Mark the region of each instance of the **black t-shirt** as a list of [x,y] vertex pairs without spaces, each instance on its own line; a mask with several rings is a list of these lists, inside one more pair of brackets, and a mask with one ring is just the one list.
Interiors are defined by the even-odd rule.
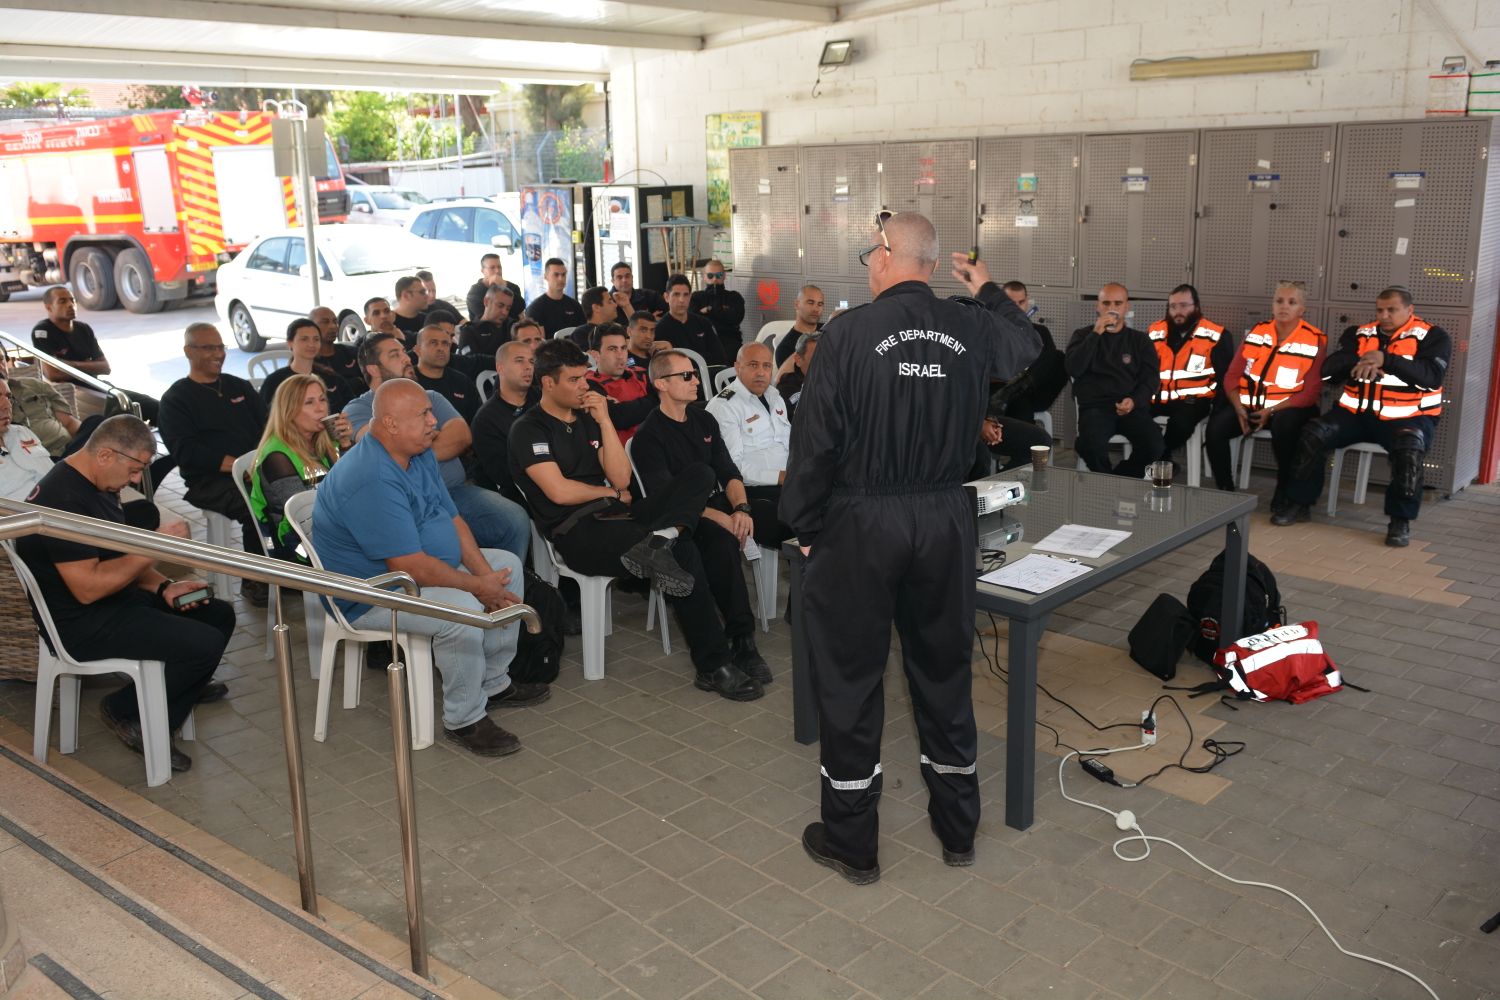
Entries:
[[548,338],[552,337],[558,330],[583,324],[585,320],[585,314],[580,303],[572,297],[565,295],[555,300],[544,294],[533,300],[525,309],[526,315],[542,324]]
[[70,331],[65,332],[53,323],[49,317],[37,322],[31,332],[33,345],[39,350],[62,361],[95,361],[105,359],[91,326],[83,322],[75,320]]
[[332,355],[317,357],[316,363],[330,368],[344,380],[350,389],[358,388],[358,392],[353,395],[362,394],[366,387],[365,379],[358,365],[356,350],[352,346],[342,343],[334,343]]
[[789,422],[794,418],[795,408],[800,399],[804,385],[805,377],[802,371],[795,368],[785,374],[777,381],[776,386],[787,406],[787,415]]
[[514,423],[534,405],[530,399],[518,406],[509,403],[497,394],[480,407],[472,421],[473,448],[476,459],[474,478],[478,485],[498,491],[503,495],[529,508],[529,504],[516,486],[510,467],[509,436]]
[[631,455],[646,495],[666,489],[673,479],[689,465],[699,463],[711,466],[721,489],[729,481],[743,478],[724,444],[717,419],[699,406],[689,406],[684,421],[676,421],[658,408],[642,421],[632,440]]
[[574,411],[575,421],[567,424],[548,414],[539,405],[525,413],[514,422],[509,432],[509,449],[512,477],[521,487],[538,522],[549,534],[576,508],[553,503],[531,479],[525,470],[536,464],[555,462],[565,478],[595,486],[608,485],[599,455],[603,439],[601,428],[585,411]]
[[[803,334],[793,328],[785,334],[777,345],[774,355],[775,366],[779,369],[794,352],[798,341]],[[823,323],[818,323],[816,329],[820,332],[823,328]]]
[[401,330],[405,336],[407,346],[414,346],[416,336],[426,323],[426,312],[421,312],[411,318],[407,318],[393,311],[393,322],[397,329]]
[[685,322],[679,322],[669,314],[663,315],[657,323],[655,334],[656,340],[669,342],[675,347],[691,350],[701,355],[709,366],[714,368],[723,367],[727,364],[723,356],[722,343],[713,326],[707,319],[689,313]]
[[[56,563],[93,559],[108,560],[122,557],[121,553],[90,544],[30,534],[17,540],[17,550],[35,577],[45,602],[62,636],[69,634],[66,625],[122,598],[130,587],[86,605],[77,600],[56,568]],[[27,502],[59,510],[122,524],[126,523],[117,494],[100,491],[81,473],[64,461],[56,464],[34,488]]]
[[[363,386],[358,393],[353,392],[347,381],[333,369],[320,363],[314,363],[314,372],[324,381],[330,414],[337,414],[355,395],[362,395],[365,390]],[[295,373],[288,365],[274,371],[264,379],[260,387],[260,396],[267,413],[270,412],[277,388]]]
[[[469,321],[477,321],[483,315],[484,298],[490,286],[481,280],[472,285],[466,296],[466,305]],[[509,314],[514,317],[522,311],[526,304],[519,286],[513,282],[505,281],[506,285],[512,293],[512,302]]]
[[228,474],[220,471],[224,456],[238,456],[258,447],[265,420],[265,410],[260,397],[246,380],[224,373],[214,383],[203,384],[186,377],[178,380],[162,395],[158,426],[171,454],[177,458],[184,481],[190,487]]
[[425,389],[436,391],[450,402],[467,424],[472,423],[480,404],[480,398],[475,379],[467,377],[448,366],[440,377],[434,378],[426,375],[418,368],[414,369],[417,382]]
[[508,318],[503,324],[476,320],[463,325],[458,332],[459,346],[472,353],[493,355],[497,354],[501,346],[512,339],[511,332],[512,321]]
[[645,311],[659,315],[667,312],[667,305],[665,299],[657,290],[643,288],[633,288],[630,297],[632,311]]

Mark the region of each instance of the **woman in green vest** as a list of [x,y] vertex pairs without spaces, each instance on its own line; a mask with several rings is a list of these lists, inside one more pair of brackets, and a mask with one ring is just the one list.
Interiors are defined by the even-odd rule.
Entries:
[[353,446],[352,427],[347,417],[340,415],[329,420],[328,394],[323,380],[316,374],[294,374],[280,383],[270,404],[267,424],[260,443],[252,476],[250,509],[271,541],[272,555],[284,559],[306,561],[297,553],[297,540],[284,516],[284,506],[292,496],[315,487],[338,457],[340,448]]

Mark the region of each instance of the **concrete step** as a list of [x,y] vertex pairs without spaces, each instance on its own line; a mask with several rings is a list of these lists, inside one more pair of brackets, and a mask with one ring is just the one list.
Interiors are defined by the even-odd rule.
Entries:
[[71,995],[64,988],[34,966],[28,965],[7,991],[3,994],[4,1000],[72,1000]]

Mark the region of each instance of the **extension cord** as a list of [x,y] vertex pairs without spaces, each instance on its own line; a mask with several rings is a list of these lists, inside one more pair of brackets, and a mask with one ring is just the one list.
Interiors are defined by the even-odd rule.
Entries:
[[[1064,771],[1068,760],[1079,755],[1079,751],[1070,751],[1059,762],[1059,791],[1063,798],[1076,804],[1097,810],[1111,816],[1118,830],[1128,835],[1117,839],[1112,845],[1113,854],[1122,861],[1133,863],[1144,861],[1151,854],[1151,843],[1160,843],[1176,849],[1200,867],[1234,884],[1269,889],[1289,897],[1305,910],[1340,953],[1396,972],[1415,982],[1434,1000],[1442,1000],[1425,981],[1407,970],[1381,959],[1348,950],[1341,945],[1315,911],[1295,893],[1274,884],[1236,878],[1212,867],[1172,840],[1145,834],[1132,811],[1128,809],[1116,811],[1102,805],[1073,797],[1067,793],[1064,782]],[[1086,752],[1093,756],[1104,756],[1142,749],[1154,743],[1154,731],[1150,743],[1146,742],[1143,719],[1143,742],[1137,745],[1115,748],[1091,749]],[[1139,839],[1144,849],[1140,855],[1132,857],[1121,853],[1121,845]]]
[[1158,736],[1155,720],[1150,709],[1142,710],[1142,717],[1141,726],[1144,745],[1151,746],[1156,744]]

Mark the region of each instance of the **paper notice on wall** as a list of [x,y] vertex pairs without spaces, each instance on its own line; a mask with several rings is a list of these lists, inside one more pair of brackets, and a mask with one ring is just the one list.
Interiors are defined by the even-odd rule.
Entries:
[[1406,255],[1408,251],[1409,241],[1405,236],[1397,239],[1394,252],[1397,255]]
[[1399,199],[1394,202],[1393,207],[1396,209],[1414,207],[1416,202],[1414,198],[1408,198],[1404,199]]
[[1017,215],[1015,218],[1015,227],[1020,228],[1035,228],[1039,226],[1039,217],[1035,215]]
[[1149,175],[1129,174],[1121,178],[1123,191],[1127,193],[1145,193],[1149,191]]
[[1272,167],[1271,161],[1264,159],[1258,159],[1256,165],[1259,170],[1268,170]]
[[761,195],[770,195],[771,191],[771,185],[769,179],[763,178],[758,181],[758,193]]

